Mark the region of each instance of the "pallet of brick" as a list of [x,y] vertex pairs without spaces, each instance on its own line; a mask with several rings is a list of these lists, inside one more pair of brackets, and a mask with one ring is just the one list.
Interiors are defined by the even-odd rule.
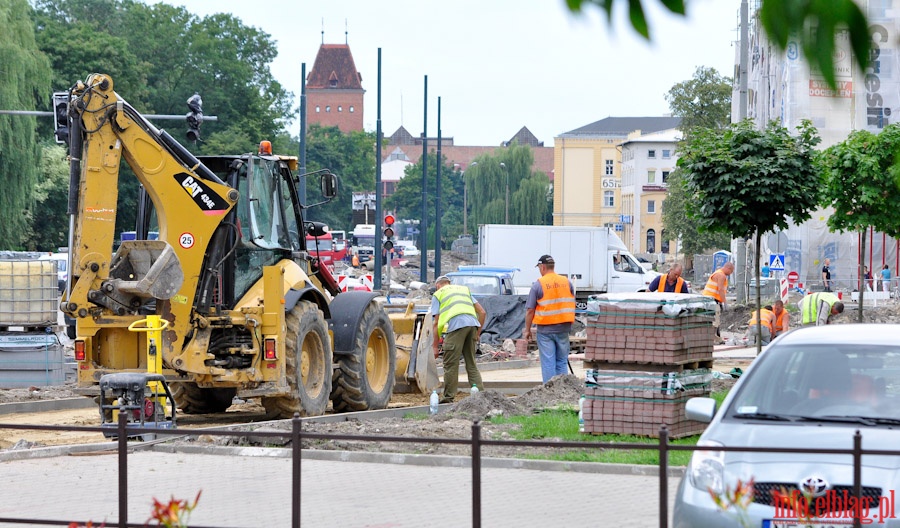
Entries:
[[712,359],[714,332],[712,325],[715,306],[711,298],[698,295],[650,292],[646,293],[611,294],[593,296],[588,304],[589,315],[587,320],[585,352],[585,362],[594,362],[675,365]]
[[661,425],[665,424],[670,438],[680,438],[702,433],[704,424],[687,419],[683,405],[690,397],[709,396],[713,372],[708,367],[675,372],[590,369],[586,370],[585,400],[583,409],[584,431],[588,434],[631,434],[658,438]]

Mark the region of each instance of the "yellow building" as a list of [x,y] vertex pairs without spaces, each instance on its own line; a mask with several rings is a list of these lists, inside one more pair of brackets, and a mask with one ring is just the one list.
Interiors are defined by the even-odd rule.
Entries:
[[[654,191],[649,187],[645,196],[643,183],[637,193],[632,188],[627,195],[629,204],[624,204],[622,146],[631,138],[676,129],[680,122],[680,117],[610,117],[562,134],[554,139],[554,190],[553,225],[576,226],[612,226],[633,252],[647,253],[647,229],[655,229],[655,252],[660,252],[662,199],[665,195],[664,187]],[[644,216],[639,212],[649,210],[651,200],[656,211],[652,220],[658,221],[636,231],[634,221]],[[660,163],[658,179],[661,187],[664,169]],[[666,147],[674,157],[674,145]]]

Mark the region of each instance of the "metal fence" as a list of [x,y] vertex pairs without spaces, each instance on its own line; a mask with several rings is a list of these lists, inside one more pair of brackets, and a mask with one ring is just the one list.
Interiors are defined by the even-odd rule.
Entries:
[[[128,516],[128,473],[129,435],[215,436],[273,438],[290,441],[292,466],[291,514],[292,528],[299,528],[301,524],[302,492],[301,480],[302,440],[344,440],[368,442],[467,444],[471,446],[471,490],[472,512],[471,527],[478,528],[482,527],[482,448],[486,446],[519,446],[530,447],[631,450],[655,450],[659,454],[658,475],[659,527],[668,528],[668,486],[669,474],[668,455],[670,451],[712,450],[734,452],[795,453],[845,455],[852,456],[853,462],[852,496],[859,504],[863,495],[861,480],[862,455],[900,455],[900,450],[862,450],[862,434],[857,430],[853,437],[853,447],[846,449],[745,447],[678,445],[670,444],[666,426],[660,427],[658,443],[606,443],[596,442],[512,440],[489,440],[481,437],[481,422],[473,422],[471,439],[431,438],[313,433],[302,431],[301,420],[297,415],[292,421],[291,432],[265,431],[242,432],[210,429],[196,430],[166,430],[133,427],[126,422],[126,415],[122,412],[116,429],[118,465],[118,523],[106,522],[104,527],[143,527],[147,524],[130,522]],[[8,424],[0,424],[0,429],[91,432],[110,432],[109,428],[77,426],[51,426]],[[0,517],[0,523],[57,526],[89,525],[87,521]],[[852,526],[859,528],[862,524],[860,518],[854,518]],[[192,524],[191,528],[223,528],[219,526],[201,526]]]

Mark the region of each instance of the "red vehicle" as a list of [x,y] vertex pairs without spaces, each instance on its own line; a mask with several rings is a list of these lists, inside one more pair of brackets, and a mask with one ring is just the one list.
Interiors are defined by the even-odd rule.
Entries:
[[[331,233],[328,232],[323,235],[316,237],[309,235],[306,236],[306,244],[310,254],[318,257],[321,263],[329,267],[333,267],[336,260],[340,260],[343,256],[338,257],[336,254],[334,240]],[[346,255],[346,249],[342,252]]]

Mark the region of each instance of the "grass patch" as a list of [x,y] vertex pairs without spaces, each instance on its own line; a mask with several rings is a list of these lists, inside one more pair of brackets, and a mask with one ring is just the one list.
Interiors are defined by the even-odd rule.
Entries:
[[[490,419],[490,423],[501,424],[511,423],[519,425],[519,429],[508,432],[516,440],[536,440],[553,438],[568,441],[607,443],[633,443],[658,444],[658,439],[632,435],[610,434],[597,435],[585,434],[578,431],[577,411],[556,409],[529,416],[495,417]],[[593,449],[560,450],[555,454],[524,455],[523,458],[549,460],[651,465],[658,465],[658,453],[653,450]],[[669,452],[669,464],[679,466],[687,465],[692,453],[688,451]],[[700,435],[670,441],[670,443],[680,445],[696,445]],[[721,404],[728,391],[719,391],[710,395]]]

